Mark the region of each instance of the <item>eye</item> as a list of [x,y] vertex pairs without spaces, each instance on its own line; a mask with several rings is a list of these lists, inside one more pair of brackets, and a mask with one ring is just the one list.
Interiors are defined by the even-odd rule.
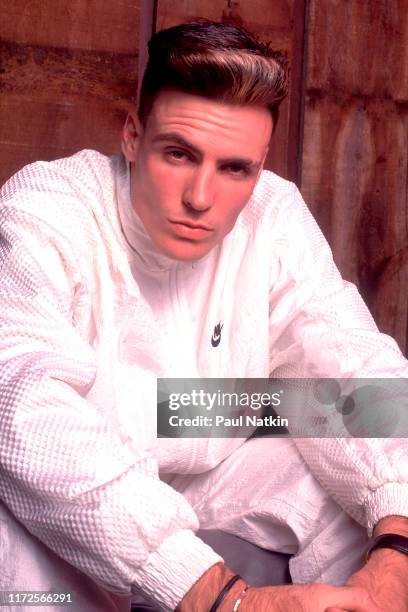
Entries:
[[189,161],[191,160],[191,156],[186,152],[184,150],[171,148],[173,149],[168,149],[165,151],[165,155],[168,160],[175,162],[180,162]]
[[245,177],[250,175],[251,174],[251,170],[247,165],[243,164],[237,162],[237,163],[232,162],[225,165],[222,168],[223,171],[228,173],[234,176],[241,177]]

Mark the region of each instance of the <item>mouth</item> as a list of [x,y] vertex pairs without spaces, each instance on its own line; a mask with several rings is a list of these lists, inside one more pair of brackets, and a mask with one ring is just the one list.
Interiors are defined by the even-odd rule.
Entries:
[[173,229],[178,236],[184,238],[196,240],[206,239],[213,231],[213,229],[207,226],[200,223],[195,223],[189,220],[169,220],[170,224],[172,225]]
[[194,229],[199,229],[208,231],[212,231],[212,228],[200,223],[196,223],[192,222],[194,221],[181,219],[181,220],[175,219],[177,220],[169,220],[171,224],[179,225],[183,225],[189,228]]

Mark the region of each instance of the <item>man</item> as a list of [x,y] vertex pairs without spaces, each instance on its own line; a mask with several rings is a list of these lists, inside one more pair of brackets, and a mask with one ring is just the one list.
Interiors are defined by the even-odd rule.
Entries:
[[[154,421],[156,377],[378,376],[407,376],[407,365],[392,339],[380,335],[354,288],[342,282],[328,248],[294,186],[262,169],[281,101],[286,91],[284,71],[278,57],[242,30],[213,22],[175,27],[153,36],[138,114],[130,112],[123,133],[123,157],[108,158],[87,150],[67,159],[27,166],[3,188],[1,215],[1,445],[1,516],[6,527],[2,588],[72,592],[77,610],[128,610],[130,593],[142,592],[161,610],[310,610],[402,611],[407,609],[408,557],[389,540],[386,548],[377,548],[359,572],[365,543],[359,523],[370,532],[400,534],[403,550],[408,532],[408,470],[406,449],[399,440],[330,439],[258,440],[157,440]],[[222,528],[270,549],[294,553],[291,573],[297,585],[256,588],[235,577],[214,551],[193,534],[199,527]],[[216,328],[217,343],[210,342]]]

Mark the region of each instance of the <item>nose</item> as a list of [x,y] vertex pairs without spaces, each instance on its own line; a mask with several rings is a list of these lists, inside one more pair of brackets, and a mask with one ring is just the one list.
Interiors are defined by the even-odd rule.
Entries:
[[210,208],[214,204],[215,188],[215,178],[213,173],[210,168],[198,167],[194,171],[190,177],[184,193],[183,202],[188,207],[198,211],[204,211]]

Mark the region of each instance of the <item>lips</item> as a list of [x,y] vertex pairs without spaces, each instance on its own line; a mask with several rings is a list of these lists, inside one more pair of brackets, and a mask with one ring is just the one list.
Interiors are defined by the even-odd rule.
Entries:
[[183,225],[193,229],[200,229],[208,231],[212,231],[212,228],[209,227],[203,224],[197,223],[192,222],[194,221],[179,219],[181,220],[170,220],[170,223],[179,225]]
[[189,220],[169,220],[174,232],[181,238],[192,240],[194,241],[207,239],[213,230],[207,226],[200,223],[195,223]]

